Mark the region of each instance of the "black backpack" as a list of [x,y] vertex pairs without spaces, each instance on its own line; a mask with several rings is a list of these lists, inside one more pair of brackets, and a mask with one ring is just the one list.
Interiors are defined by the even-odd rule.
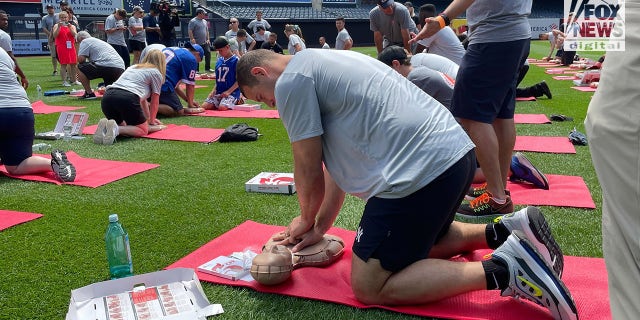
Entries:
[[248,126],[246,123],[236,123],[226,128],[222,135],[221,135],[218,142],[226,142],[249,141],[256,141],[258,138],[258,128]]

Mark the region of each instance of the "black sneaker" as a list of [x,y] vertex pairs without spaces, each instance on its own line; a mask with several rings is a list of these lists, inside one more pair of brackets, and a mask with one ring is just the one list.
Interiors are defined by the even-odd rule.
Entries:
[[538,84],[540,89],[541,89],[543,94],[547,96],[548,99],[552,99],[552,94],[549,87],[545,81],[544,80]]
[[51,164],[52,170],[54,174],[60,181],[65,182],[74,182],[76,175],[76,169],[67,158],[65,152],[58,149],[54,149],[51,154]]
[[85,91],[84,95],[80,96],[79,99],[90,100],[96,99],[97,98],[94,92],[93,91],[89,92]]

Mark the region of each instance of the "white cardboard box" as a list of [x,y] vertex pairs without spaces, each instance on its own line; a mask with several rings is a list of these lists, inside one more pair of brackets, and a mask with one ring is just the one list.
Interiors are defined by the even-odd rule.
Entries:
[[232,106],[233,111],[234,110],[243,111],[251,111],[260,109],[260,105],[258,104],[239,104],[241,105],[236,105]]
[[245,190],[248,192],[275,193],[286,194],[293,195],[296,191],[293,173],[282,173],[262,172],[245,183]]
[[66,320],[82,320],[86,319],[105,320],[117,319],[122,320],[148,320],[152,319],[173,320],[190,320],[194,319],[205,320],[207,316],[223,313],[222,305],[218,304],[210,304],[193,269],[185,268],[172,269],[101,282],[96,283],[71,291],[71,298]]

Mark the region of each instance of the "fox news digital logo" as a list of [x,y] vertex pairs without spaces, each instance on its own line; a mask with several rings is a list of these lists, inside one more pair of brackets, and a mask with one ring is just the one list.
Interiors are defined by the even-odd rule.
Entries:
[[624,0],[611,0],[611,3],[604,0],[564,0],[564,32],[565,36],[563,49],[569,51],[625,51],[625,31],[623,11]]

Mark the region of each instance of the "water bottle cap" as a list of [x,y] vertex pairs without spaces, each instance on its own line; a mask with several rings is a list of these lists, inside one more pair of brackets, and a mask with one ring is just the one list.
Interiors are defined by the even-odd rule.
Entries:
[[110,214],[109,217],[109,222],[117,222],[119,219],[117,214]]

